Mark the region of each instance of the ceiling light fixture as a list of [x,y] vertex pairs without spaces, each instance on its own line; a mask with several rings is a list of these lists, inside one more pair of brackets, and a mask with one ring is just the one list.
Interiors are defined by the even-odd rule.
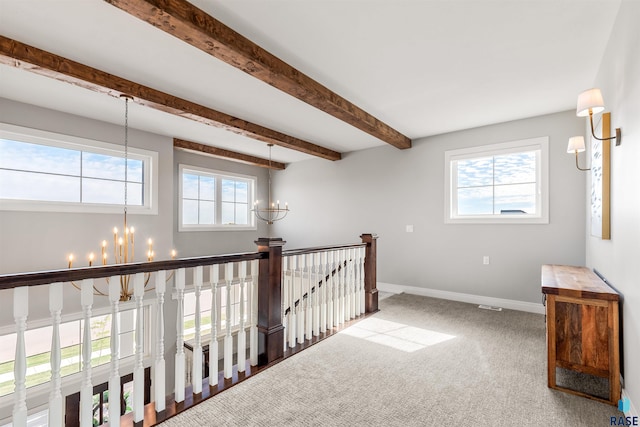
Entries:
[[270,225],[277,221],[285,218],[289,212],[288,203],[285,202],[283,209],[280,206],[280,201],[273,202],[271,196],[271,153],[273,144],[268,144],[269,150],[268,186],[268,202],[266,207],[260,208],[260,204],[258,200],[255,201],[254,206],[252,210],[257,218],[263,221]]

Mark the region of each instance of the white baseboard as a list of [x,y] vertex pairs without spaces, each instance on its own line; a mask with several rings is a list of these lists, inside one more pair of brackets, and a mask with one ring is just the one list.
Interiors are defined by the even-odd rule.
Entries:
[[629,399],[630,407],[629,411],[625,413],[625,417],[639,417],[639,414],[635,407],[633,402],[627,393],[625,389],[622,389],[622,396],[623,400],[625,398]]
[[544,305],[540,304],[514,300],[505,299],[462,293],[447,291],[418,287],[377,282],[377,289],[380,291],[395,293],[405,293],[430,297],[476,304],[483,304],[515,310],[541,314],[545,313]]

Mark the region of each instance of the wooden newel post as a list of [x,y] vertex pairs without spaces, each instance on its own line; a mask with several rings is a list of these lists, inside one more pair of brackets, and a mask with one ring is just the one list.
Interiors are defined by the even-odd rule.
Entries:
[[259,260],[258,297],[258,365],[265,365],[283,357],[284,335],[284,327],[282,323],[281,287],[282,271],[282,248],[285,243],[281,238],[260,238],[255,242],[258,246],[258,252],[268,252],[268,258]]
[[377,240],[378,236],[374,234],[361,234],[362,243],[366,243],[365,253],[364,272],[365,298],[365,313],[378,312],[377,268]]

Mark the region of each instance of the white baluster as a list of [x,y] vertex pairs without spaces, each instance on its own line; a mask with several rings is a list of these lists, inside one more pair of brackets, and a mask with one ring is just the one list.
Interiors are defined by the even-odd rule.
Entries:
[[305,321],[306,316],[304,296],[305,292],[305,286],[304,273],[306,265],[305,266],[306,257],[303,255],[298,255],[298,265],[300,273],[297,287],[299,290],[298,307],[299,309],[297,317],[297,342],[300,344],[304,343]]
[[306,312],[305,327],[306,325],[305,335],[306,339],[310,340],[312,339],[313,325],[313,308],[314,304],[313,283],[312,271],[313,267],[313,254],[310,253],[306,255],[307,265],[307,271],[306,290],[307,296],[305,305],[306,307]]
[[210,266],[211,298],[211,336],[209,344],[209,386],[216,386],[218,382],[218,319],[219,315],[218,298],[217,293],[218,293],[219,271],[219,264]]
[[175,274],[175,286],[177,294],[176,334],[177,332],[175,363],[175,387],[174,394],[176,402],[183,402],[185,398],[185,371],[186,365],[184,347],[184,301],[185,279],[185,268],[179,268]]
[[360,283],[360,248],[354,248],[354,280],[355,292],[354,294],[355,306],[354,314],[357,318],[361,313],[360,306],[361,306]]
[[120,425],[121,393],[119,369],[120,343],[119,308],[119,304],[121,284],[120,280],[128,280],[128,276],[111,276],[109,283],[109,299],[111,306],[111,323],[110,348],[111,352],[109,386],[109,417],[110,425]]
[[289,299],[289,293],[288,268],[288,261],[289,257],[282,257],[282,268],[281,291],[281,307],[283,331],[283,351],[287,350],[289,329],[289,325],[290,311],[288,315],[286,312]]
[[227,379],[232,378],[233,372],[233,337],[231,333],[231,321],[232,323],[231,314],[231,306],[232,302],[231,295],[232,290],[231,286],[233,279],[233,263],[226,263],[225,268],[226,296],[226,329],[224,343],[224,378]]
[[327,253],[328,252],[324,251],[318,255],[321,261],[319,271],[321,275],[319,283],[322,283],[320,295],[321,295],[320,320],[320,332],[325,333],[327,329],[327,284],[326,275]]
[[162,270],[155,273],[155,289],[157,298],[156,303],[156,329],[155,350],[154,373],[154,396],[156,412],[160,412],[164,411],[166,407],[165,396],[165,386],[166,382],[165,377],[165,364],[164,353],[165,349],[164,342],[164,297],[166,290],[166,271]]
[[349,283],[350,305],[350,319],[356,318],[356,304],[355,281],[355,271],[354,267],[355,263],[355,249],[350,247],[349,252]]
[[86,279],[81,282],[81,303],[83,314],[82,362],[82,381],[80,393],[80,426],[92,425],[93,415],[93,389],[91,377],[92,375],[91,360],[92,354],[91,331],[91,322],[93,298],[93,293],[94,279]]
[[63,305],[63,292],[62,283],[53,283],[49,285],[49,306],[52,319],[52,336],[50,362],[51,368],[51,379],[49,403],[49,426],[63,426],[63,404],[61,390],[61,373],[60,375],[61,363],[60,332],[61,316],[61,312]]
[[334,257],[334,253],[335,252],[331,251],[327,253],[328,262],[327,269],[328,282],[327,287],[328,296],[327,301],[327,328],[332,329],[334,325],[334,315],[335,301],[334,284],[333,275]]
[[291,276],[289,298],[290,313],[289,342],[289,347],[294,348],[296,344],[297,327],[298,315],[298,308],[295,304],[296,300],[297,288],[296,282],[297,262],[297,256],[293,255],[295,256],[288,257],[290,261],[291,265]]
[[334,270],[335,274],[333,275],[334,289],[334,326],[339,327],[341,323],[340,308],[341,307],[340,302],[341,298],[340,289],[340,251],[336,250],[334,253],[335,261],[334,266]]
[[193,372],[192,377],[193,393],[196,394],[202,393],[202,386],[203,374],[202,370],[203,362],[202,341],[201,332],[201,305],[200,301],[202,284],[203,284],[203,266],[197,266],[193,268],[194,280],[195,306],[195,336],[193,350]]
[[133,412],[134,422],[141,422],[144,418],[144,385],[145,385],[143,360],[144,354],[144,350],[143,346],[144,340],[144,327],[143,304],[145,273],[138,273],[133,276],[133,295],[135,302],[136,311],[135,352],[135,358],[133,376]]
[[239,274],[238,274],[240,282],[240,297],[239,302],[240,310],[238,339],[237,356],[237,360],[238,372],[246,372],[246,344],[245,317],[246,309],[245,311],[246,287],[246,261],[241,261],[239,264]]
[[14,370],[15,387],[14,392],[13,425],[17,427],[26,427],[27,423],[26,382],[26,359],[25,334],[27,326],[28,306],[28,287],[24,287],[14,288],[13,294],[14,298],[13,310],[16,327],[16,344]]
[[343,249],[343,260],[342,264],[344,276],[343,290],[344,294],[344,321],[350,320],[350,316],[351,298],[349,284],[349,249]]
[[351,254],[350,258],[351,284],[351,299],[352,303],[351,308],[351,318],[355,318],[359,315],[357,297],[358,297],[357,288],[356,260],[357,248],[353,248],[350,250]]
[[258,305],[258,286],[257,286],[259,270],[259,260],[254,260],[251,264],[251,273],[252,277],[251,286],[252,287],[251,294],[251,316],[250,341],[250,366],[256,366],[258,362],[258,331],[257,327]]
[[346,250],[342,249],[344,250],[340,250],[341,255],[340,258],[340,264],[341,268],[340,273],[341,300],[341,321],[340,323],[342,326],[347,319],[347,313],[348,299],[346,285],[346,272],[347,268],[346,263],[347,258],[346,255]]
[[313,335],[318,336],[320,332],[320,306],[321,286],[322,282],[319,280],[320,276],[320,254],[321,253],[317,252],[312,255],[314,260],[313,275],[312,283],[315,290],[313,297]]
[[360,270],[360,284],[359,282],[360,290],[360,314],[364,314],[366,310],[365,299],[366,298],[364,286],[364,265],[366,253],[364,247],[360,247],[360,259],[361,261],[359,266]]

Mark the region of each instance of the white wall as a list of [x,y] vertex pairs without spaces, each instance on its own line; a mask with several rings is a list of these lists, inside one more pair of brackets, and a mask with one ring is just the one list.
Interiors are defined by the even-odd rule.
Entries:
[[[416,140],[410,150],[400,150],[387,146],[348,154],[340,161],[311,160],[293,164],[274,176],[277,198],[288,201],[292,211],[287,219],[275,225],[274,235],[285,238],[288,248],[340,243],[357,242],[359,234],[369,232],[378,233],[378,281],[389,283],[537,303],[541,302],[540,267],[545,263],[584,265],[585,196],[584,191],[585,174],[575,169],[573,157],[565,153],[568,137],[585,133],[581,122],[572,111],[554,114],[463,131]],[[444,224],[444,150],[525,139],[539,136],[550,136],[550,223],[546,225],[470,225]],[[481,263],[484,255],[490,256],[491,264],[486,266]],[[414,233],[405,233],[405,225],[414,225]]]
[[[640,351],[640,287],[640,192],[640,24],[640,2],[623,1],[594,85],[602,90],[607,112],[611,112],[612,128],[618,127],[622,128],[622,145],[611,147],[611,240],[604,241],[591,236],[588,227],[586,233],[586,266],[597,269],[624,296],[623,311],[624,368],[625,390],[637,408],[640,403],[640,366],[637,362]],[[586,211],[591,212],[587,204]]]

